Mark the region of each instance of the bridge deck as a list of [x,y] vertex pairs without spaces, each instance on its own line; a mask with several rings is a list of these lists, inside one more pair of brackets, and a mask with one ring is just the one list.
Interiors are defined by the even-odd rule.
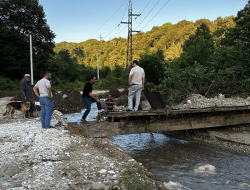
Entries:
[[146,111],[116,112],[110,112],[104,115],[107,119],[105,121],[95,122],[90,122],[87,124],[68,123],[68,129],[74,134],[80,134],[86,137],[104,137],[118,135],[139,133],[156,132],[168,131],[183,130],[215,127],[226,126],[250,123],[250,106],[234,106],[232,107],[220,107],[214,108],[192,109],[172,110],[174,109],[162,109]]
[[190,109],[161,109],[149,110],[129,111],[123,111],[109,112],[104,116],[110,118],[114,117],[119,118],[129,117],[146,116],[165,115],[173,115],[182,114],[197,113],[201,113],[220,112],[224,111],[223,112],[239,110],[250,110],[250,105],[245,105],[247,106],[238,106],[224,107],[204,108],[196,109],[198,108]]

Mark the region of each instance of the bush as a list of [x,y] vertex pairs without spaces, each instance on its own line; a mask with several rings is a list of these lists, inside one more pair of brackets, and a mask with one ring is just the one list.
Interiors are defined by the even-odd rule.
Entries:
[[20,82],[18,81],[12,81],[11,79],[2,77],[1,75],[0,77],[0,90],[11,90],[9,91],[13,90],[20,89]]

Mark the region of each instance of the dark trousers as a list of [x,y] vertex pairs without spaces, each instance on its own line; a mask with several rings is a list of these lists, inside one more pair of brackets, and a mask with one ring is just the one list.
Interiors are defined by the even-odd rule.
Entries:
[[86,109],[82,117],[82,119],[83,119],[85,120],[91,110],[91,103],[92,103],[96,102],[97,104],[98,110],[101,110],[102,108],[101,103],[99,103],[94,99],[90,97],[91,98],[87,97],[82,97],[82,101],[83,101],[86,107]]

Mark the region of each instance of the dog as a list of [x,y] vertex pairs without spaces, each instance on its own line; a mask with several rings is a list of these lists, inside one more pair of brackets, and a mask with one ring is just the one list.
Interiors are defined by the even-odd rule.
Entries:
[[11,102],[6,105],[6,112],[2,115],[6,116],[4,115],[8,115],[8,119],[10,119],[10,114],[12,119],[13,117],[13,113],[14,115],[15,110],[21,111],[23,115],[24,120],[26,117],[26,111],[29,111],[31,102],[32,101],[28,99],[24,102]]

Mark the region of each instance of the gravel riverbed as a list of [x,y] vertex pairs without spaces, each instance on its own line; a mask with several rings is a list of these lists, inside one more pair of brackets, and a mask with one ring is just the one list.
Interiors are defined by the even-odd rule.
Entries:
[[1,98],[0,102],[0,189],[11,189],[15,190],[32,189],[58,189],[62,190],[71,189],[91,190],[94,189],[98,190],[105,189],[131,189],[131,187],[141,189],[163,189],[173,189],[181,185],[173,182],[165,183],[155,181],[153,175],[146,170],[142,165],[129,156],[117,145],[111,141],[105,138],[97,139],[72,136],[63,127],[68,124],[60,112],[54,111],[51,124],[56,127],[51,129],[42,129],[39,118],[23,119],[21,113],[17,111],[14,115],[14,119],[9,120],[3,116],[6,104],[11,98]]

